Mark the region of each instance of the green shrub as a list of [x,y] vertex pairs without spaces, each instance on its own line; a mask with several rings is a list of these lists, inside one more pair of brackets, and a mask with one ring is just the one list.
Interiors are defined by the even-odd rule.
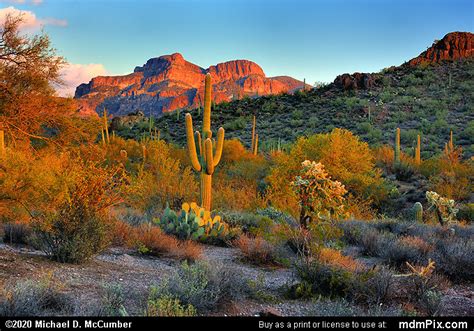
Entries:
[[10,290],[4,289],[0,296],[0,316],[14,317],[29,316],[52,316],[71,315],[74,309],[73,301],[65,293],[61,292],[57,284],[53,283],[51,279],[47,278],[43,278],[38,282],[28,280],[19,282]]
[[196,308],[198,312],[203,313],[217,308],[219,304],[229,301],[240,296],[246,289],[245,283],[240,274],[236,271],[218,264],[211,264],[201,261],[191,265],[185,262],[181,265],[179,269],[157,286],[154,292],[154,297],[170,297],[179,300],[180,304],[187,306],[190,305]]
[[158,292],[156,287],[152,287],[147,303],[146,314],[147,316],[158,317],[174,317],[195,316],[197,313],[195,308],[191,305],[183,306],[178,299],[174,298],[170,296],[157,296]]
[[3,242],[11,244],[28,244],[32,232],[30,226],[26,224],[22,223],[6,223],[3,227]]

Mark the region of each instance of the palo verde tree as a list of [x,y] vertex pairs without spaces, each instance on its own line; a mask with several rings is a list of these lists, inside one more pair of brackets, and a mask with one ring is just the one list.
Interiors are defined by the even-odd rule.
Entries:
[[65,63],[64,59],[57,55],[51,44],[49,37],[44,33],[33,36],[20,32],[24,17],[8,15],[0,29],[0,131],[4,131],[6,141],[15,144],[21,141],[41,140],[46,141],[53,141],[59,144],[73,140],[84,140],[87,136],[92,137],[90,130],[91,121],[81,120],[74,114],[74,105],[71,99],[56,97],[54,87],[61,85],[60,70]]

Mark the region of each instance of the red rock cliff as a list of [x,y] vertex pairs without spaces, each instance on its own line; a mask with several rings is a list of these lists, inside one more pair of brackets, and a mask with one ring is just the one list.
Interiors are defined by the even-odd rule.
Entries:
[[440,40],[434,42],[432,46],[415,58],[409,61],[409,65],[417,65],[423,63],[438,63],[444,60],[455,60],[474,56],[474,34],[467,32],[451,32],[446,35]]
[[201,103],[205,74],[211,72],[213,87],[213,98],[215,102],[229,101],[246,96],[273,94],[283,92],[292,92],[303,87],[303,82],[299,81],[287,76],[267,77],[261,67],[255,63],[247,60],[238,60],[226,62],[211,66],[207,70],[185,60],[181,54],[176,53],[148,60],[142,67],[136,67],[132,74],[121,76],[95,77],[89,83],[78,86],[75,94],[81,113],[85,114],[100,113],[105,106],[110,114],[123,115],[139,110],[143,111],[147,115],[157,115],[180,108],[191,108],[198,107]]

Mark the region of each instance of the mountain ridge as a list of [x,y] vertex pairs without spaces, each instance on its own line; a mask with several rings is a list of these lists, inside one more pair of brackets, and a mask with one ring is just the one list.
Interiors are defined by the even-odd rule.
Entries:
[[204,78],[207,73],[211,73],[213,80],[213,101],[216,103],[233,100],[248,96],[275,94],[286,92],[291,93],[304,86],[302,82],[288,76],[267,77],[261,67],[254,62],[247,60],[234,60],[220,63],[204,68],[185,60],[179,52],[149,59],[144,65],[135,67],[134,72],[127,75],[117,76],[102,76],[94,77],[89,83],[81,84],[76,88],[75,97],[79,106],[80,113],[87,114],[100,113],[105,106],[112,115],[124,115],[133,111],[142,110],[145,114],[155,116],[178,109],[199,107],[202,103],[201,97],[204,85]]

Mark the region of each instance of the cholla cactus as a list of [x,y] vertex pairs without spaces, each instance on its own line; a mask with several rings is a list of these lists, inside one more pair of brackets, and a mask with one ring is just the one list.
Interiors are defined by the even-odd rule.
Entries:
[[431,191],[427,191],[426,196],[427,200],[430,205],[430,208],[434,208],[439,222],[443,226],[447,224],[451,223],[455,221],[458,210],[455,206],[455,202],[454,200],[442,197],[438,193]]
[[423,222],[423,207],[421,203],[420,202],[416,202],[413,207],[415,219],[416,222],[421,223]]
[[[214,168],[219,164],[221,158],[224,141],[224,136],[225,132],[223,128],[219,128],[217,136],[217,142],[214,155],[213,146],[212,134],[210,126],[211,116],[211,76],[207,73],[205,80],[205,94],[203,119],[202,136],[198,131],[194,132],[191,113],[186,114],[186,124],[187,146],[192,165],[195,171],[201,172],[201,204],[205,210],[210,211],[212,198],[211,196],[212,176],[214,172]],[[198,150],[196,150],[195,135],[198,143]]]
[[345,207],[344,204],[345,200],[344,196],[347,192],[343,184],[337,181],[332,180],[326,171],[323,164],[307,160],[302,163],[302,169],[300,173],[291,184],[299,198],[301,208],[300,219],[300,223],[303,228],[307,228],[308,224],[315,217],[320,220],[323,219],[327,220],[341,217],[345,215],[344,211]]

